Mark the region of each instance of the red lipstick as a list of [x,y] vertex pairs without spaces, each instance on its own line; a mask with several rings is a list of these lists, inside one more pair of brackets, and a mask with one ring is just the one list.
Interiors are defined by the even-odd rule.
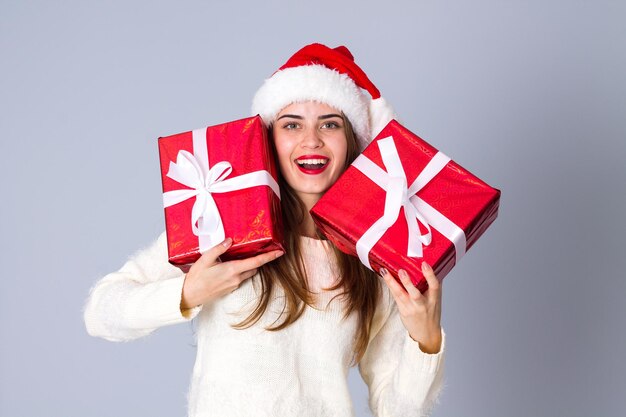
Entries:
[[325,156],[321,155],[302,155],[295,160],[296,165],[300,171],[306,174],[311,175],[316,175],[322,173],[328,166],[329,158]]

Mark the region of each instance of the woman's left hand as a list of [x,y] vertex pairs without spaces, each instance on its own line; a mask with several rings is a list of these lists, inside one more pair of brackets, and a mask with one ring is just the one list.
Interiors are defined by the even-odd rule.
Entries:
[[419,343],[420,349],[426,353],[438,353],[441,347],[442,338],[440,322],[441,314],[442,286],[428,263],[422,262],[422,271],[428,284],[428,290],[422,294],[412,283],[406,271],[398,270],[399,278],[403,285],[400,285],[386,269],[381,269],[380,273],[394,298],[399,310],[400,317],[411,338]]

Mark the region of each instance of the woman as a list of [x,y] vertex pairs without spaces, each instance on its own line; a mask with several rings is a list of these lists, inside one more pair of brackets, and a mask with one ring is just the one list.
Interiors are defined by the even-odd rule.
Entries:
[[414,288],[405,272],[400,271],[400,284],[384,269],[380,277],[362,266],[357,259],[341,253],[319,235],[308,211],[392,115],[392,111],[345,47],[331,49],[318,43],[304,47],[263,84],[253,100],[253,109],[268,125],[279,166],[286,253],[277,251],[238,261],[220,262],[219,257],[232,243],[230,238],[204,253],[186,274],[167,263],[165,235],[127,262],[120,270],[103,278],[93,289],[85,311],[88,333],[112,340],[129,340],[146,335],[161,326],[198,318],[197,353],[189,396],[189,416],[353,416],[347,382],[348,366],[357,363],[370,392],[370,405],[375,416],[415,416],[429,413],[442,384],[444,337],[440,327],[441,287],[430,266],[422,265],[430,289],[423,294]]

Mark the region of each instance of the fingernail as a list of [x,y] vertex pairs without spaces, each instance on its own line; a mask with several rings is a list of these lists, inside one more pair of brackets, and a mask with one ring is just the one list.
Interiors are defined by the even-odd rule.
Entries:
[[402,269],[401,268],[398,272],[399,276],[401,276],[403,278],[408,278],[408,275],[406,271]]
[[278,251],[275,256],[275,258],[277,258],[283,255],[285,253],[282,251]]
[[385,277],[386,276],[388,272],[387,269],[383,268],[380,268],[379,271],[379,275],[380,273],[381,277]]
[[431,272],[432,270],[431,266],[430,266],[427,262],[423,261],[421,267],[423,272]]
[[229,247],[231,246],[232,242],[232,238],[228,237],[222,243],[223,246],[228,248]]

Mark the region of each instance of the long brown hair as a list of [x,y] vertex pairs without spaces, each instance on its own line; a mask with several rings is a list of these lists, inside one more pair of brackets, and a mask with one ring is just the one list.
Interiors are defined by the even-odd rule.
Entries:
[[[307,305],[312,306],[315,301],[314,296],[308,287],[300,242],[301,227],[307,214],[304,204],[279,173],[279,183],[281,190],[281,204],[283,225],[285,234],[285,255],[276,260],[259,268],[261,288],[261,295],[255,308],[247,318],[232,326],[241,329],[249,327],[258,322],[265,312],[272,299],[272,294],[275,285],[280,285],[284,291],[283,313],[276,322],[266,328],[270,331],[276,331],[286,328],[301,317]],[[344,313],[344,319],[354,312],[358,313],[358,328],[355,341],[353,362],[357,364],[364,354],[368,344],[371,324],[375,313],[376,302],[380,289],[379,281],[373,272],[368,269],[356,258],[345,254],[332,245],[340,276],[338,283],[327,290],[342,290],[338,296],[346,296],[347,301]],[[348,119],[342,115],[348,145],[345,169],[349,166],[360,153],[352,126]],[[274,141],[270,140],[275,155]],[[271,128],[269,137],[273,138]],[[324,237],[318,232],[319,238]]]

